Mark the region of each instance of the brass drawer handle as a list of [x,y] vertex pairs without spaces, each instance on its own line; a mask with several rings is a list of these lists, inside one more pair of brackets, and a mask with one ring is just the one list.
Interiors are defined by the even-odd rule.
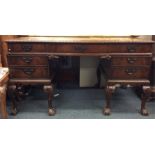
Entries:
[[32,49],[32,45],[28,44],[24,44],[21,46],[23,51],[26,52],[30,52]]
[[27,68],[23,69],[23,72],[28,75],[32,75],[34,73],[35,69],[31,68]]
[[75,45],[74,48],[76,51],[83,52],[87,49],[87,47],[83,45]]
[[31,63],[32,61],[32,57],[23,57],[23,61],[26,63]]
[[100,59],[104,59],[109,60],[112,58],[110,55],[104,55],[106,56],[101,56]]
[[48,60],[55,59],[59,59],[61,57],[54,55],[49,55],[48,58]]
[[127,48],[129,52],[134,53],[132,52],[136,52],[136,47],[134,46],[128,46]]
[[125,72],[129,75],[133,75],[136,71],[136,69],[126,69]]
[[128,58],[127,61],[128,59],[128,63],[132,64],[136,62],[135,61],[138,59],[134,58]]

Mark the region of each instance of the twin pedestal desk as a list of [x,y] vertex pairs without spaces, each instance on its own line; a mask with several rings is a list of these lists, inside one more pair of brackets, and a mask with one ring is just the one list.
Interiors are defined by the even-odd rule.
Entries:
[[98,57],[102,66],[104,74],[106,78],[106,104],[103,109],[103,113],[108,116],[111,112],[110,101],[112,94],[118,86],[139,86],[143,89],[142,98],[140,112],[143,115],[149,115],[146,106],[146,102],[149,97],[151,93],[150,84],[150,78],[151,74],[150,71],[152,60],[153,44],[155,43],[151,40],[145,40],[140,38],[126,37],[21,37],[6,41],[7,47],[7,58],[9,70],[10,70],[9,91],[12,101],[12,111],[15,115],[17,111],[17,105],[15,99],[17,89],[19,85],[25,86],[26,85],[42,85],[45,92],[48,93],[48,115],[55,115],[56,111],[52,105],[53,93],[53,81],[52,81],[54,74],[51,63],[55,59],[57,59],[62,56],[87,56]]

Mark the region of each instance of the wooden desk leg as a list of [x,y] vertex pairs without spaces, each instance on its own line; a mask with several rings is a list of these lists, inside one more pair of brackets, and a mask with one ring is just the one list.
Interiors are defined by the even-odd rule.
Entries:
[[56,113],[55,107],[54,109],[52,102],[53,98],[53,86],[51,85],[45,85],[43,89],[44,89],[44,93],[45,91],[48,95],[48,112],[49,116],[54,116]]
[[11,113],[12,115],[16,115],[17,113],[17,107],[16,94],[17,96],[16,91],[16,85],[11,85],[8,87],[9,93],[9,95],[12,103],[11,108]]
[[151,89],[151,95],[150,100],[155,100],[155,86],[152,86]]
[[4,85],[0,87],[0,96],[1,102],[0,100],[1,104],[0,102],[1,110],[1,114],[3,119],[6,119],[8,116],[6,106],[6,85]]
[[154,50],[154,55],[152,63],[151,76],[151,92],[152,90],[151,94],[150,100],[151,98],[151,100],[155,100],[155,52]]
[[116,87],[114,86],[107,86],[106,89],[106,105],[103,111],[104,115],[110,115],[111,113],[111,109],[110,102],[112,95],[115,90]]
[[150,115],[149,114],[148,111],[146,107],[146,103],[149,98],[151,94],[151,90],[150,86],[143,86],[143,92],[142,96],[141,109],[140,111],[141,115],[146,116]]

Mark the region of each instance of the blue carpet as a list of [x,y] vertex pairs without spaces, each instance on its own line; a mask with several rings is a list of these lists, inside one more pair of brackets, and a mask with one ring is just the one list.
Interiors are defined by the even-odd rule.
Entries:
[[[43,93],[42,90],[37,89],[33,89],[31,95],[21,102],[20,107],[20,112],[16,115],[18,116],[13,116],[9,115],[9,118],[24,119],[147,119],[154,119],[155,117],[155,102],[148,102],[148,108],[150,113],[149,117],[141,116],[138,112],[140,108],[141,101],[133,91],[132,89],[117,89],[115,93],[112,98],[111,104],[112,110],[112,114],[109,116],[105,116],[102,114],[102,110],[105,105],[105,95],[104,90],[100,89],[68,89],[60,90],[60,96],[54,99],[53,103],[57,110],[57,114],[54,116],[48,116],[47,109],[47,98],[46,94]],[[7,108],[10,109],[10,107]]]

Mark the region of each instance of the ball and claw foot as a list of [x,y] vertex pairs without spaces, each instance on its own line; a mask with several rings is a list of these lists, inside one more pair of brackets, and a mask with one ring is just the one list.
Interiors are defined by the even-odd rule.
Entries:
[[111,113],[111,109],[109,108],[105,108],[103,112],[105,116],[106,115],[110,115]]
[[11,115],[16,116],[17,112],[17,109],[15,108],[14,107],[11,111]]
[[149,114],[147,109],[145,108],[140,110],[141,115],[146,116],[150,115]]
[[48,111],[48,115],[50,116],[54,116],[56,114],[56,110],[53,108],[49,108]]

